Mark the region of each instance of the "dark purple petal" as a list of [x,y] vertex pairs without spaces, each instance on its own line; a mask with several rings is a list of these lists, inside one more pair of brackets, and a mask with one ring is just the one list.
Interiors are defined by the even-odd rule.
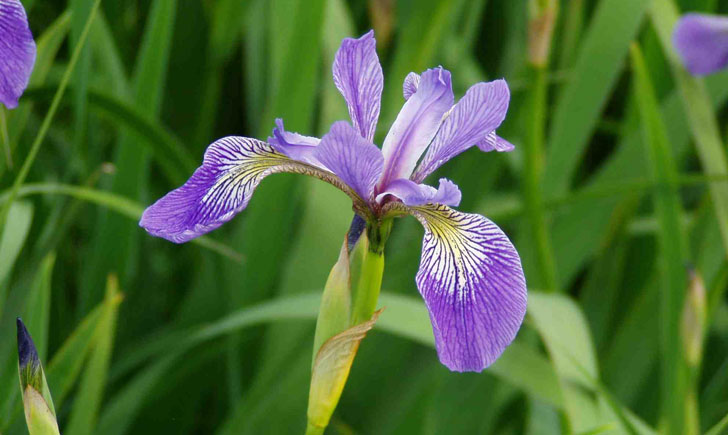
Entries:
[[438,189],[427,185],[415,183],[408,179],[401,179],[395,180],[389,184],[385,190],[376,197],[377,202],[381,202],[387,195],[391,195],[399,199],[407,206],[418,206],[430,203],[452,206],[458,206],[461,200],[461,193],[458,187],[454,183],[449,180],[442,178]]
[[415,182],[420,182],[447,161],[484,139],[489,137],[500,125],[505,118],[509,103],[510,95],[507,83],[503,80],[479,83],[470,88],[445,119],[412,178]]
[[354,127],[362,137],[371,142],[373,141],[380,110],[383,85],[383,78],[382,69],[376,51],[376,42],[372,30],[358,39],[347,38],[343,40],[341,45],[336,54],[333,66],[333,73],[334,83],[346,100],[350,116]]
[[405,100],[407,100],[417,91],[419,84],[420,80],[420,76],[414,72],[410,72],[406,77],[403,83],[403,95]]
[[381,174],[383,165],[383,159],[381,151],[373,144],[364,138],[345,121],[338,121],[332,125],[331,129],[322,139],[320,144],[316,149],[316,158],[355,191],[364,200],[368,202],[372,195],[374,187]]
[[385,166],[383,175],[378,185],[380,191],[395,179],[409,179],[417,162],[437,132],[442,122],[443,117],[452,107],[454,100],[451,83],[451,76],[449,72],[440,67],[428,70],[422,74],[417,90],[407,101],[404,105],[385,139],[382,150],[385,160]]
[[0,102],[10,109],[17,107],[18,100],[27,86],[36,59],[36,46],[31,33],[24,8],[19,0],[0,0]]
[[481,151],[486,152],[492,151],[505,152],[509,152],[514,150],[515,146],[509,142],[497,135],[495,131],[493,131],[483,139],[475,144]]
[[205,153],[202,166],[198,168],[184,185],[170,192],[145,210],[139,224],[151,234],[178,243],[183,243],[217,228],[246,207],[254,190],[263,178],[272,173],[288,171],[295,162],[276,152],[270,145],[255,139],[231,136],[218,140],[209,146]]
[[694,75],[706,75],[724,68],[728,65],[728,17],[714,16],[694,13],[685,15],[678,21],[673,34],[673,43],[688,70]]
[[441,362],[453,371],[481,371],[495,361],[515,337],[522,323],[526,311],[527,301],[526,283],[519,256],[509,239],[494,223],[480,215],[460,213],[444,206],[411,207],[411,212],[425,227],[420,266],[416,278],[417,286],[425,301],[430,314],[438,355]]
[[276,126],[271,133],[274,135],[268,138],[268,143],[277,151],[295,160],[316,166],[321,167],[321,164],[314,156],[315,147],[319,144],[320,139],[291,132],[286,131],[282,119],[278,118],[275,120]]

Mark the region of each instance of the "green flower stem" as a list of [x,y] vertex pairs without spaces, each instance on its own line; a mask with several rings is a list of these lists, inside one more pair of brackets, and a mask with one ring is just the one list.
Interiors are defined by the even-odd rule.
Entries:
[[320,435],[324,434],[325,428],[325,427],[316,426],[309,421],[308,420],[305,434],[308,435]]
[[366,238],[362,237],[353,254],[352,269],[352,289],[354,296],[354,304],[352,310],[352,325],[357,325],[370,319],[375,310],[380,292],[384,267],[384,247],[392,226],[392,219],[388,219],[380,223],[367,225]]
[[5,165],[8,169],[12,168],[12,156],[9,138],[8,133],[6,117],[6,109],[0,105],[0,138],[4,150],[5,158]]
[[555,263],[547,226],[541,186],[543,163],[545,128],[544,124],[547,99],[547,70],[545,66],[532,65],[531,71],[532,85],[528,102],[530,109],[527,116],[525,148],[525,158],[523,190],[525,210],[528,225],[536,246],[538,266],[541,286],[550,291],[556,291],[558,286]]

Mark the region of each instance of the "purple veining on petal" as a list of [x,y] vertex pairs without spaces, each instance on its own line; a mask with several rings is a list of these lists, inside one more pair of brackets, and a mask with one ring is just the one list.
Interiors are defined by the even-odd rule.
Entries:
[[353,189],[363,200],[369,201],[373,194],[374,187],[381,174],[383,165],[383,157],[379,148],[364,138],[345,121],[338,121],[332,125],[331,130],[322,139],[320,144],[316,149],[315,155],[318,160]]
[[28,24],[26,13],[19,0],[0,0],[0,102],[10,109],[17,107],[19,98],[27,86],[36,59],[36,46]]
[[460,213],[443,205],[412,208],[413,215],[418,218],[425,228],[420,266],[416,278],[417,286],[425,301],[430,314],[438,355],[441,362],[453,371],[481,371],[495,361],[515,337],[522,323],[526,311],[527,301],[526,283],[518,253],[505,234],[491,221],[480,215]]
[[[505,118],[510,98],[508,86],[504,79],[495,81],[479,83],[472,86],[455,106],[444,121],[412,178],[415,182],[420,182],[443,164],[482,140],[486,139],[498,128]],[[500,145],[496,139],[495,145]]]
[[486,152],[494,151],[503,152],[509,152],[514,150],[515,146],[506,140],[497,135],[495,131],[493,131],[480,141],[475,144],[481,151]]
[[198,168],[184,185],[170,192],[145,210],[140,221],[140,226],[144,228],[151,234],[178,243],[183,243],[215,229],[232,218],[246,207],[255,189],[262,179],[272,173],[281,171],[290,160],[276,153],[268,144],[255,139],[231,136],[220,139],[209,146],[205,153],[202,166]]
[[673,34],[673,43],[686,68],[694,75],[706,75],[715,72],[728,66],[728,17],[691,13],[684,16],[678,21]]
[[291,132],[286,131],[282,119],[278,118],[275,120],[276,126],[273,130],[272,136],[268,138],[268,143],[277,151],[295,160],[299,161],[326,169],[314,156],[315,147],[320,143],[320,139]]
[[380,111],[383,79],[382,69],[376,51],[376,42],[372,30],[358,39],[347,38],[343,40],[341,45],[336,54],[333,66],[333,73],[334,83],[346,100],[350,116],[354,127],[362,137],[373,142]]
[[461,193],[458,187],[454,183],[442,177],[438,189],[424,184],[418,184],[408,179],[400,179],[392,181],[383,192],[377,195],[376,200],[381,203],[387,195],[391,195],[399,199],[407,206],[418,206],[430,203],[452,206],[458,206],[461,200]]
[[403,83],[403,95],[405,100],[408,100],[417,90],[419,85],[420,79],[420,75],[413,72],[410,72],[406,77]]
[[449,72],[440,67],[425,71],[422,75],[417,91],[407,100],[392,126],[384,142],[382,150],[385,160],[384,172],[378,186],[378,190],[383,190],[392,180],[409,178],[419,158],[435,136],[442,122],[443,117],[452,107],[454,98],[451,83],[451,76]]

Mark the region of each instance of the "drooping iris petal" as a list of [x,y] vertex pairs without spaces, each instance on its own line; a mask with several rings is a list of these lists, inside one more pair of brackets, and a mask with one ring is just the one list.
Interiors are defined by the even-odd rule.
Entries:
[[673,43],[685,66],[693,75],[706,75],[717,71],[728,66],[728,17],[724,17],[694,13],[685,15],[678,21],[673,34]]
[[380,202],[388,195],[392,195],[398,198],[407,206],[418,206],[430,203],[452,206],[458,206],[461,200],[461,193],[458,187],[454,183],[442,177],[438,189],[424,184],[419,184],[407,179],[401,179],[395,180],[388,185],[384,192],[377,195],[376,200]]
[[346,100],[350,116],[354,127],[362,137],[371,142],[373,141],[380,110],[383,85],[383,72],[376,51],[376,42],[372,30],[358,39],[345,38],[336,54],[333,66],[333,73],[334,83]]
[[486,152],[492,151],[505,152],[509,152],[514,150],[515,146],[506,140],[497,135],[495,131],[493,131],[480,141],[475,144],[481,151]]
[[345,121],[338,121],[332,125],[331,130],[322,139],[316,150],[315,156],[318,160],[352,188],[361,198],[367,201],[371,198],[374,187],[381,174],[383,165],[383,157],[381,151],[373,144],[364,138]]
[[0,102],[10,109],[17,107],[19,98],[27,86],[36,59],[36,46],[31,33],[24,8],[19,0],[0,0]]
[[518,253],[505,234],[491,221],[480,215],[460,213],[444,206],[424,206],[410,208],[411,212],[425,227],[420,266],[416,278],[417,286],[425,301],[429,311],[440,361],[453,371],[480,371],[495,361],[516,336],[525,315],[527,303],[526,283]]
[[321,164],[314,156],[315,147],[319,144],[320,139],[291,132],[286,131],[282,119],[278,118],[275,120],[276,126],[271,133],[274,135],[268,138],[268,143],[278,152],[296,160],[321,167]]
[[287,172],[311,175],[330,183],[342,190],[356,201],[358,197],[345,183],[333,174],[291,159],[275,151],[269,144],[255,139],[231,136],[220,139],[209,146],[205,153],[202,166],[198,168],[184,185],[170,192],[145,210],[140,221],[140,226],[144,228],[151,234],[178,243],[183,243],[215,229],[232,218],[236,214],[245,209],[257,185],[267,176],[274,173]]
[[510,98],[508,86],[504,80],[479,83],[470,88],[445,119],[412,178],[417,182],[421,182],[424,178],[449,160],[490,135],[502,122],[505,118]]
[[407,100],[417,91],[419,84],[420,80],[420,76],[414,72],[410,72],[406,77],[403,83],[403,95],[405,100]]
[[385,160],[385,167],[383,175],[378,185],[379,190],[383,190],[392,180],[409,178],[417,162],[437,132],[441,124],[443,115],[452,108],[454,99],[450,72],[440,67],[428,70],[422,74],[417,90],[406,102],[397,117],[384,141],[382,150]]

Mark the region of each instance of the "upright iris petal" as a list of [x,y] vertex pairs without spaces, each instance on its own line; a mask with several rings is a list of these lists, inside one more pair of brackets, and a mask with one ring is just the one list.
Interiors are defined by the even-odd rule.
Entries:
[[36,59],[36,46],[31,33],[24,8],[19,0],[0,0],[0,102],[10,109],[17,107],[19,98],[27,86]]
[[373,144],[361,136],[345,120],[334,123],[329,133],[324,136],[316,151],[316,157],[320,161],[355,191],[363,200],[368,201],[372,195],[374,187],[381,174],[383,165],[383,158],[380,150]]
[[447,161],[494,133],[505,118],[510,98],[508,86],[504,80],[497,80],[489,83],[479,83],[471,87],[453,109],[442,125],[412,178],[419,182]]
[[385,160],[385,168],[377,190],[384,191],[388,183],[397,179],[405,179],[409,178],[423,152],[430,143],[437,132],[443,117],[452,107],[454,99],[449,71],[439,68],[428,70],[422,74],[417,90],[407,101],[401,110],[384,141],[382,150]]
[[526,284],[519,256],[509,239],[495,224],[480,215],[461,213],[444,206],[431,205],[411,208],[412,214],[421,222],[425,229],[420,266],[416,278],[417,286],[425,301],[429,311],[440,361],[453,371],[480,371],[496,360],[515,337],[524,317],[527,305]]
[[333,66],[333,73],[334,83],[346,100],[350,116],[354,126],[361,136],[369,141],[373,141],[380,110],[383,85],[383,78],[382,69],[376,51],[376,42],[372,30],[358,39],[347,38],[343,40],[341,45],[336,54]]
[[673,34],[673,43],[688,70],[694,75],[706,75],[715,72],[728,66],[728,17],[724,17],[700,14],[687,14],[680,19]]

